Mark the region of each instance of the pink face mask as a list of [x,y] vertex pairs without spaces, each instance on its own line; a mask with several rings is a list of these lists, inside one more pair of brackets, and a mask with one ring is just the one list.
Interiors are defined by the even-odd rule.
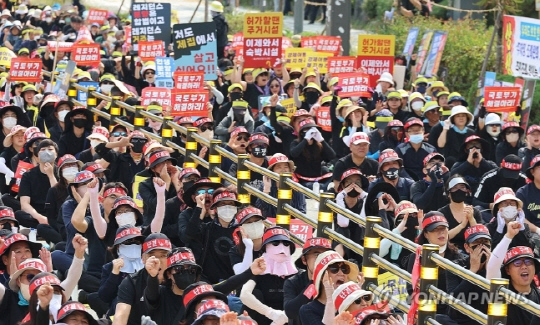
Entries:
[[266,245],[266,251],[263,255],[267,266],[264,274],[271,274],[279,276],[288,276],[294,274],[298,272],[292,261],[290,251],[290,247],[285,246],[281,243],[275,247],[272,243]]

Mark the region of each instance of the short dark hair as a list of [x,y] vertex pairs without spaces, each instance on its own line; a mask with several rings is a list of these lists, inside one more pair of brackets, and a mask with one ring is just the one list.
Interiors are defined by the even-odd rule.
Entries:
[[50,139],[43,139],[45,140],[41,141],[37,148],[38,152],[43,148],[50,147],[48,146],[53,146],[57,154],[59,150],[59,149],[57,144],[53,141]]
[[110,182],[106,184],[105,183],[103,190],[104,191],[105,191],[111,188],[122,188],[127,194],[128,192],[128,190],[125,185],[121,182]]
[[82,23],[82,18],[80,16],[74,15],[71,18],[71,22],[74,23]]

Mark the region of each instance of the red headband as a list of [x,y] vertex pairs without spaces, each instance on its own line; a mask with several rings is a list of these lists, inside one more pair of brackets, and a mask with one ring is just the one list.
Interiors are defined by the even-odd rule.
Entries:
[[169,267],[174,264],[181,261],[189,261],[195,263],[196,263],[194,256],[191,252],[186,251],[184,252],[179,252],[175,253],[169,257],[167,259],[167,267]]
[[39,287],[47,282],[48,282],[52,285],[62,286],[60,281],[56,276],[52,275],[46,275],[31,282],[29,289],[31,296],[35,290]]
[[184,306],[187,306],[194,299],[199,295],[206,292],[210,292],[214,291],[213,287],[208,284],[204,284],[206,285],[200,285],[196,287],[184,296],[183,303],[184,301]]
[[135,227],[131,227],[133,228],[128,228],[123,230],[123,231],[116,235],[115,240],[115,241],[131,235],[142,236],[140,229]]
[[151,249],[160,249],[167,250],[171,251],[172,247],[170,240],[166,239],[154,239],[143,243],[143,252],[146,252]]
[[127,195],[126,191],[122,188],[118,187],[108,188],[104,193],[103,196],[105,198],[111,195],[112,194],[119,194],[119,196],[127,196]]

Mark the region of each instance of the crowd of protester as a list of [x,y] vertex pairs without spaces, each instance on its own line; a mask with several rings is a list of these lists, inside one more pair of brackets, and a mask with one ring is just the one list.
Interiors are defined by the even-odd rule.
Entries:
[[[45,83],[12,82],[7,71],[0,75],[0,174],[0,324],[159,324],[272,324],[405,325],[415,312],[403,315],[362,287],[361,256],[335,242],[319,237],[308,238],[302,248],[295,245],[288,230],[264,223],[276,217],[276,207],[252,195],[248,206],[240,202],[236,186],[223,179],[220,184],[209,179],[207,167],[183,168],[184,156],[145,135],[104,119],[48,90]],[[219,46],[219,78],[204,83],[210,97],[207,116],[174,118],[183,127],[195,127],[202,138],[223,140],[224,148],[235,155],[247,154],[250,162],[279,174],[292,173],[295,181],[310,189],[335,193],[336,205],[362,216],[380,216],[383,227],[416,243],[438,245],[440,255],[487,279],[502,277],[510,279],[510,290],[540,304],[538,244],[540,235],[540,125],[530,125],[527,129],[495,112],[487,112],[481,101],[477,114],[461,94],[449,90],[441,80],[411,75],[412,86],[410,90],[396,89],[393,75],[384,72],[368,97],[340,98],[340,77],[309,69],[289,69],[284,61],[271,69],[247,69],[229,46]],[[75,41],[82,25],[90,30],[93,41],[102,47],[102,63],[97,67],[78,67],[73,77],[80,81],[97,81],[102,95],[119,96],[127,104],[138,105],[142,89],[155,85],[155,63],[140,61],[126,44],[123,28],[131,22],[111,14],[103,24],[85,23],[85,8],[78,2],[68,8],[4,4],[0,41],[19,57],[42,58],[44,70],[57,71],[60,79],[70,54],[46,46],[49,40]],[[487,313],[489,292],[440,267],[436,286],[482,312]],[[412,273],[419,272],[420,253],[411,252],[388,239],[381,240],[380,256],[402,269]],[[362,245],[366,229],[341,214],[334,215],[334,230]],[[442,324],[477,324],[474,320],[441,302],[437,306],[437,320]],[[278,197],[278,183],[252,170],[249,185],[273,197]],[[514,305],[508,305],[508,324],[538,324],[538,316]],[[211,7],[213,19],[221,22],[219,33],[227,33],[222,4],[214,2]],[[171,116],[171,108],[154,101],[144,109],[157,116]],[[319,109],[330,109],[331,131],[322,130],[316,116]],[[306,214],[306,196],[294,191],[291,206]],[[163,124],[146,117],[144,131],[160,135]],[[236,177],[238,163],[223,157],[220,169]],[[280,104],[280,98],[293,98],[297,110],[291,115]],[[185,148],[186,135],[174,132],[173,142]],[[198,143],[197,154],[208,161],[208,148]],[[98,100],[97,109],[109,113],[110,102]],[[121,118],[133,125],[134,115],[126,110]],[[415,286],[408,285],[408,293],[414,296]],[[259,96],[269,97],[260,106]]]

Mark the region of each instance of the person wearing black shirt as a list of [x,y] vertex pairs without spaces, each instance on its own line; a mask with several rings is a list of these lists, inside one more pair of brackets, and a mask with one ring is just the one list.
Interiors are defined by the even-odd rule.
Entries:
[[517,192],[516,195],[523,203],[526,221],[525,221],[530,227],[532,232],[540,236],[540,213],[538,212],[540,209],[540,167],[540,155],[534,157],[530,163],[530,166],[526,172],[527,177],[533,181],[521,187]]
[[62,156],[65,154],[71,154],[77,157],[84,150],[90,148],[90,141],[86,138],[91,134],[91,130],[94,123],[93,120],[93,113],[84,108],[72,109],[65,117],[65,129],[59,141],[59,155]]
[[414,182],[403,170],[403,161],[393,149],[387,149],[382,151],[379,157],[379,166],[377,174],[379,177],[370,183],[368,190],[369,191],[375,187],[379,183],[387,183],[395,187],[399,195],[399,200],[408,200],[410,197],[410,189]]
[[409,141],[398,145],[395,150],[399,157],[403,159],[403,163],[410,176],[417,180],[423,177],[424,158],[430,154],[436,151],[435,147],[424,141],[424,127],[422,121],[417,118],[412,118],[407,121],[404,127],[407,137]]
[[[459,157],[463,152],[461,146],[467,138],[474,134],[473,130],[467,127],[471,123],[473,116],[467,109],[466,107],[460,105],[452,108],[450,117],[441,124],[435,125],[431,130],[429,142],[432,144],[436,144],[435,146],[439,152],[443,153],[447,159],[446,163],[451,169],[455,161],[455,157]],[[487,151],[488,149],[486,145],[483,149]]]
[[508,122],[503,125],[501,134],[499,136],[501,140],[496,146],[495,163],[500,164],[503,158],[508,155],[512,154],[517,155],[520,148],[525,146],[521,140],[524,133],[524,131],[517,122]]
[[359,168],[365,176],[372,179],[377,175],[379,165],[377,161],[367,157],[369,151],[370,139],[364,132],[357,132],[351,135],[349,146],[351,153],[337,161],[334,167],[332,180],[333,178],[334,189],[337,191],[342,176],[345,171],[352,168]]
[[400,143],[403,143],[405,138],[404,133],[404,126],[402,122],[398,119],[394,119],[388,123],[385,130],[384,129],[384,134],[378,148],[380,153],[386,149],[390,149],[394,150]]
[[450,174],[448,168],[444,165],[445,157],[439,153],[434,152],[424,158],[424,167],[422,170],[425,176],[421,179],[413,184],[411,188],[411,201],[420,209],[427,211],[431,211],[438,210],[450,202],[444,191],[444,184],[448,179]]
[[523,164],[522,171],[525,172],[530,165],[531,160],[536,156],[540,154],[540,125],[531,125],[528,129],[526,139],[527,139],[526,143],[526,147],[521,148],[518,150],[518,154],[523,160]]

